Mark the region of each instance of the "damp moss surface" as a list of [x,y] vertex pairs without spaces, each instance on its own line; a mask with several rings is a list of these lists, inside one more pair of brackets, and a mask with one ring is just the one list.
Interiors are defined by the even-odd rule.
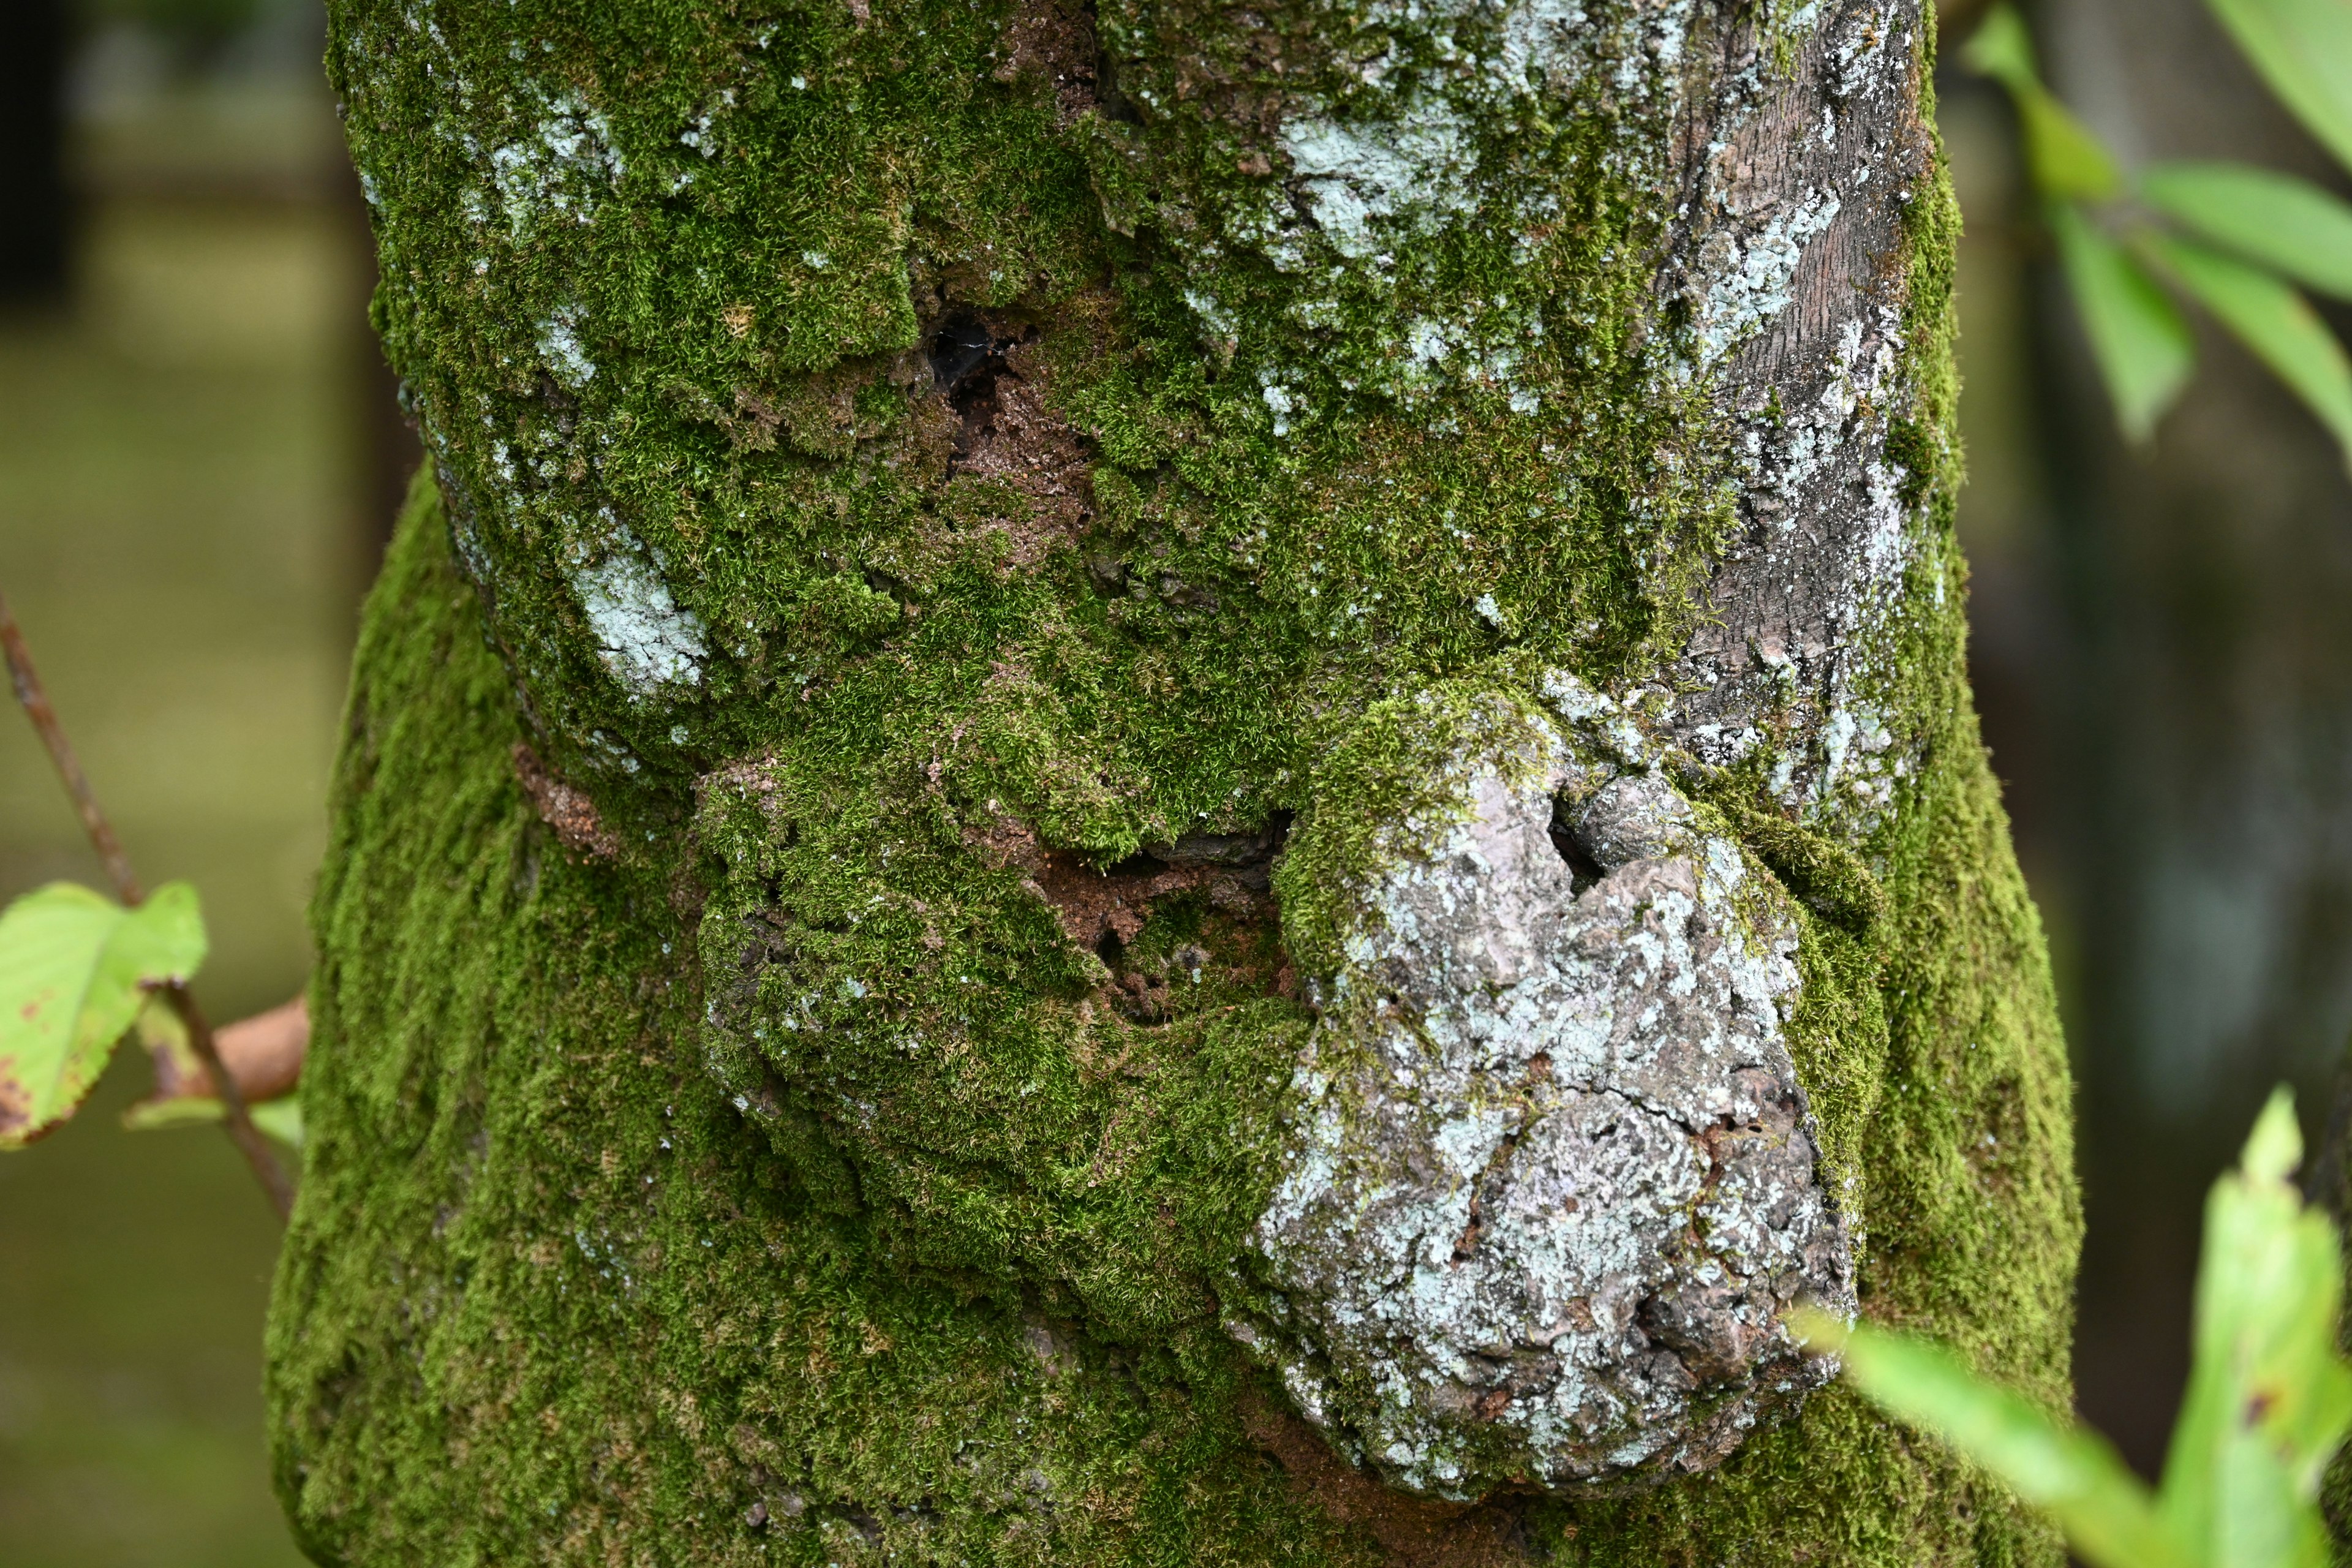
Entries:
[[[1531,700],[1549,668],[1615,691],[1662,679],[1739,522],[1738,456],[1692,319],[1657,304],[1678,62],[1654,44],[1689,8],[1593,2],[1528,42],[1516,7],[1016,8],[969,0],[717,5],[341,2],[330,57],[384,259],[376,320],[432,452],[366,616],[320,893],[307,1173],[270,1322],[273,1448],[297,1536],[320,1563],[1326,1563],[1439,1561],[1268,1448],[1262,1413],[1283,1396],[1219,1325],[1244,1232],[1265,1205],[1350,856],[1410,803],[1411,710],[1436,688]],[[1904,210],[1905,403],[1895,431],[1909,551],[1881,701],[1916,762],[1889,808],[1859,827],[1785,809],[1766,757],[1690,774],[1692,792],[1804,906],[1794,1047],[1830,1178],[1857,1222],[1864,1312],[1951,1339],[1980,1365],[2062,1406],[2076,1228],[2065,1073],[2043,955],[1966,694],[1949,358],[1950,197],[1938,174]],[[1951,1458],[1830,1388],[1712,1470],[1635,1491],[1503,1497],[1483,1515],[1516,1558],[1565,1563],[2057,1563],[2055,1539]],[[1248,875],[1290,833],[1299,856]]]

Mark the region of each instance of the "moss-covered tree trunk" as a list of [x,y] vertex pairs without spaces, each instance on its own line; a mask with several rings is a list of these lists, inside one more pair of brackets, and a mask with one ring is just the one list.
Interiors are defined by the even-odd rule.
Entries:
[[276,1454],[287,1506],[323,1563],[2056,1563],[2053,1540],[1935,1448],[1874,1419],[1794,1352],[1777,1318],[1806,1296],[1953,1338],[1983,1364],[2062,1403],[2074,1220],[2064,1068],[2035,919],[2017,878],[1965,689],[1948,299],[1955,222],[1925,104],[1934,42],[1915,0],[1275,0],[1262,6],[1045,0],[339,0],[331,58],[383,252],[379,321],[432,453],[366,621],[320,892],[309,1163],[270,1331]]

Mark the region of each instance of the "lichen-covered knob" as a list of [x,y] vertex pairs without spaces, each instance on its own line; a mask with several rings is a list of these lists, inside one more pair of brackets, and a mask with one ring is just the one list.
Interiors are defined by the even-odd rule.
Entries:
[[1288,1143],[1227,1316],[1230,1331],[1278,1372],[1302,1414],[1344,1451],[1405,1489],[1466,1500],[1510,1484],[1559,1488],[1704,1468],[1720,1459],[1767,1413],[1791,1405],[1827,1373],[1801,1356],[1778,1320],[1800,1298],[1850,1310],[1853,1251],[1847,1220],[1818,1176],[1815,1131],[1784,1034],[1799,989],[1797,917],[1785,894],[1657,773],[1591,756],[1560,727],[1525,712],[1449,758],[1420,809],[1401,815],[1365,853],[1323,1014],[1297,1072]]

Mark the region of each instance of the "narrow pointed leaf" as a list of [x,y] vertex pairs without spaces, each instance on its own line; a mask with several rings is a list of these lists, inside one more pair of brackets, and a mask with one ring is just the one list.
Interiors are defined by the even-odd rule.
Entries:
[[2098,1568],[2202,1568],[2176,1546],[2147,1489],[2102,1438],[2058,1422],[2016,1394],[1977,1377],[1953,1355],[1937,1346],[1861,1326],[1850,1331],[1818,1313],[1791,1318],[1792,1326],[1817,1348],[1842,1349],[1846,1377],[1891,1415],[1931,1432],[2007,1483],[2021,1499],[2051,1513],[2078,1553]]
[[2352,170],[2352,0],[2209,0],[2209,6],[2279,99],[2344,166]]
[[2003,3],[1990,9],[1960,50],[1962,58],[1970,70],[1992,79],[2013,90],[2026,85],[2040,86],[2039,68],[2030,34],[2021,16],[2012,5]]
[[2305,1207],[2289,1177],[2302,1152],[2291,1101],[2275,1094],[2249,1140],[2239,1169],[2217,1182],[2209,1200],[2196,1306],[2195,1356],[2189,1385],[2167,1464],[2159,1506],[2174,1533],[2216,1568],[2325,1568],[2326,1537],[2315,1503],[2322,1473],[2352,1420],[2352,1371],[2337,1356],[2335,1339],[2341,1293],[2340,1248],[2327,1218]]
[[2109,237],[2099,232],[2070,204],[2053,204],[2050,220],[2066,277],[2124,436],[2136,445],[2147,441],[2157,424],[2177,400],[2195,366],[2194,343],[2186,322],[2157,280]]
[[2206,238],[2250,260],[2260,262],[2309,287],[2340,298],[2352,299],[2352,205],[2303,179],[2273,171],[2227,163],[2172,163],[2152,165],[2142,174],[2141,189],[2149,203]]
[[2036,68],[2030,37],[2019,15],[2005,4],[1989,15],[1968,44],[1963,56],[1971,68],[2000,82],[2011,93],[2019,112],[2028,169],[2037,191],[2045,196],[2099,201],[2119,195],[2123,182],[2113,160],[2098,139],[2045,89]]
[[250,1107],[251,1120],[265,1134],[297,1150],[301,1149],[304,1140],[304,1126],[299,1096],[289,1096]]
[[126,910],[88,889],[59,882],[19,899],[0,916],[0,1149],[20,1148],[70,1116],[100,1076],[116,1044],[134,1024],[152,987],[192,976],[205,954],[205,937],[195,894],[186,884],[170,884],[137,909]]
[[[184,1095],[140,1101],[123,1111],[123,1125],[130,1131],[156,1131],[217,1124],[226,1114],[221,1100],[210,1096]],[[277,1100],[252,1104],[247,1109],[253,1124],[267,1135],[299,1151],[303,1142],[303,1126],[299,1097],[290,1095]]]
[[2206,247],[2158,237],[2148,242],[2187,289],[2291,390],[2336,438],[2352,465],[2352,366],[2339,342],[2304,298],[2278,277]]

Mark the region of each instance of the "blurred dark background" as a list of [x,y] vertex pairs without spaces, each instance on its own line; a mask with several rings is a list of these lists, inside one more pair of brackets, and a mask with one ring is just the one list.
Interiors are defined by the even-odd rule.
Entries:
[[[2315,1131],[2352,1018],[2352,488],[2324,434],[2234,348],[2207,333],[2197,385],[2147,453],[2121,448],[2020,186],[2010,110],[1997,91],[1947,68],[1940,112],[1969,226],[1961,261],[1963,417],[1972,475],[1959,522],[1973,564],[1974,671],[1986,734],[2051,937],[2080,1079],[2080,1152],[2090,1219],[2077,1353],[2082,1409],[2146,1469],[2158,1463],[2186,1367],[2187,1313],[2200,1201],[2273,1082],[2294,1080]],[[364,216],[320,77],[318,0],[9,0],[0,7],[0,574],[92,773],[148,878],[191,877],[205,892],[216,950],[200,988],[217,1017],[239,1016],[292,995],[308,966],[301,911],[324,835],[321,805],[353,616],[415,452],[363,318],[372,269]],[[127,1061],[78,1120],[30,1154],[0,1159],[0,1556],[14,1568],[207,1568],[295,1563],[266,1485],[257,1347],[275,1228],[223,1139],[200,1131],[129,1134],[116,1121],[141,1073]],[[2234,155],[2337,180],[2253,82],[2196,0],[2038,0],[2031,14],[2057,88],[2126,158]],[[0,711],[0,898],[94,869],[30,733]]]

